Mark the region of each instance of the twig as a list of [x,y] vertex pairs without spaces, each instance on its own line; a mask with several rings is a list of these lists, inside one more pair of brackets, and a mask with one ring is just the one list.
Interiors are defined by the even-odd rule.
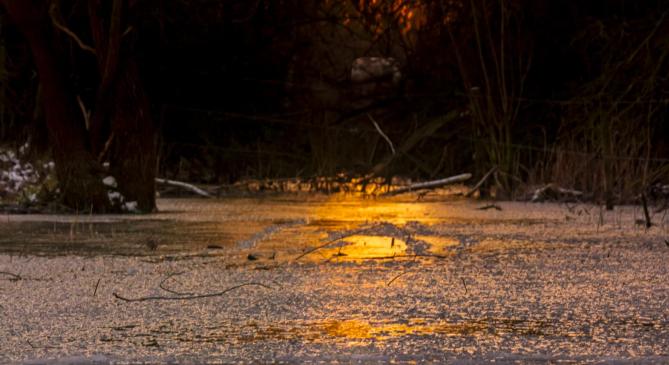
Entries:
[[90,111],[88,111],[79,94],[76,98],[84,119],[86,130],[90,130]]
[[468,294],[468,289],[466,285],[466,283],[464,279],[464,278],[461,277],[461,280],[465,290],[465,293]]
[[131,298],[125,297],[115,292],[113,294],[114,297],[120,300],[127,302],[140,302],[156,300],[189,300],[221,296],[233,290],[247,286],[259,286],[268,289],[273,289],[265,284],[254,282],[250,282],[230,287],[220,292],[201,294],[193,295],[171,296],[173,297],[165,296],[151,296],[135,298]]
[[295,258],[294,261],[296,261],[302,258],[303,257],[308,255],[316,251],[340,240],[346,237],[347,236],[343,236],[338,238],[330,240],[305,252]]
[[390,191],[380,195],[383,196],[392,196],[417,190],[424,189],[428,189],[440,187],[446,185],[465,181],[471,178],[473,176],[469,173],[462,174],[443,179],[413,184],[405,187]]
[[469,197],[476,192],[491,175],[497,170],[497,166],[495,166],[489,170],[479,181],[479,182],[464,195],[465,197]]
[[98,163],[102,163],[106,156],[108,152],[115,137],[115,136],[114,132],[112,132],[106,142],[103,148],[98,155]]
[[155,181],[160,184],[165,184],[167,185],[181,187],[191,191],[203,197],[212,198],[212,195],[205,191],[195,186],[195,185],[179,181],[172,180],[159,178],[156,178]]
[[[434,254],[410,254],[412,255],[400,254],[402,255],[383,256],[361,257],[347,257],[349,256],[340,257],[337,259],[346,260],[383,260],[404,259],[412,259],[414,260],[418,258],[427,258],[446,259],[450,257],[450,256]],[[328,262],[332,259],[331,258],[325,261]]]
[[331,244],[336,242],[344,238],[360,233],[363,230],[355,230],[355,231],[345,234],[334,239],[329,240],[324,243],[309,250],[303,253],[295,258],[294,261],[296,261],[318,250],[326,247]]
[[97,291],[100,283],[101,282],[101,278],[100,277],[97,281],[97,283],[96,283],[94,291],[93,296],[96,296]]
[[56,3],[53,3],[50,8],[49,12],[51,17],[52,22],[55,27],[63,32],[71,38],[78,44],[81,49],[89,52],[96,56],[96,51],[94,48],[87,45],[72,31],[65,26],[59,23],[56,13],[57,8]]
[[58,347],[50,346],[35,346],[32,342],[31,344],[30,340],[26,340],[26,343],[33,349],[55,349]]
[[401,273],[392,278],[389,282],[388,280],[387,286],[389,286],[396,280],[400,277],[408,273],[410,271],[405,271]]
[[392,142],[388,136],[384,133],[378,124],[370,114],[367,114],[368,117],[373,124],[377,131],[384,139],[388,144],[391,150],[393,156],[396,155],[396,151]]
[[171,273],[160,282],[159,287],[163,290],[176,295],[185,296],[190,296],[194,295],[194,293],[186,292],[178,292],[171,289],[165,287],[164,284],[166,281],[175,276],[183,274],[185,272],[178,272],[176,273]]
[[415,131],[401,144],[396,155],[390,155],[374,166],[370,172],[366,175],[365,180],[368,180],[375,176],[377,176],[384,170],[399,156],[407,155],[413,148],[426,138],[432,135],[444,125],[460,118],[460,111],[451,111],[445,117],[436,118],[430,122]]
[[10,279],[8,280],[15,281],[21,280],[23,279],[20,275],[16,274],[10,272],[0,271],[0,275],[5,275],[10,276]]
[[493,203],[494,204],[490,204],[480,207],[476,208],[479,210],[485,210],[494,209],[500,211],[503,209],[499,206]]

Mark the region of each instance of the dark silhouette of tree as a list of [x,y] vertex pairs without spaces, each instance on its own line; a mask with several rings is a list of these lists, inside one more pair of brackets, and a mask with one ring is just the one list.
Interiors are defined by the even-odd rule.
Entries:
[[[108,195],[109,188],[102,183],[107,175],[114,176],[125,202],[136,202],[139,210],[147,212],[155,210],[155,187],[157,136],[149,105],[132,49],[136,28],[131,21],[136,15],[138,2],[129,0],[101,0],[82,2],[87,7],[88,35],[94,42],[88,45],[64,23],[59,10],[61,2],[45,0],[2,0],[0,3],[4,6],[10,18],[23,35],[31,50],[41,86],[44,113],[50,136],[63,204],[78,210],[105,212],[119,210],[124,206],[118,201],[112,202]],[[63,47],[66,41],[76,45],[76,50],[96,59],[98,78],[97,90],[90,119],[67,74],[74,71],[69,62],[70,56]],[[105,161],[110,162],[109,169],[102,168]]]

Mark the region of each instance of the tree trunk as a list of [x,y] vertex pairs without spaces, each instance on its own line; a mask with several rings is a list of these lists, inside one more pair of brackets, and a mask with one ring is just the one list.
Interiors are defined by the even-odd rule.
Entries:
[[155,181],[157,166],[157,137],[156,128],[151,115],[150,104],[144,90],[136,63],[130,56],[126,56],[120,68],[118,78],[114,86],[114,111],[112,119],[113,146],[110,157],[112,175],[118,179],[119,189],[127,201],[137,201],[138,209],[144,212],[151,212],[156,210],[155,197]]
[[109,2],[98,0],[90,0],[89,5],[90,27],[96,47],[96,54],[100,79],[94,113],[91,119],[91,143],[96,154],[105,155],[108,143],[110,148],[108,157],[110,162],[111,173],[117,180],[119,190],[127,202],[136,202],[139,210],[145,212],[155,211],[155,180],[157,165],[157,130],[151,115],[150,104],[142,83],[138,68],[131,50],[131,40],[122,37],[122,29],[130,29],[124,21],[131,7],[127,0],[113,0]]
[[111,207],[102,179],[102,170],[86,146],[87,137],[83,116],[78,110],[71,88],[64,76],[66,74],[62,56],[52,40],[53,35],[47,25],[49,20],[47,11],[48,1],[3,0],[2,2],[12,19],[25,37],[32,52],[42,88],[45,117],[52,142],[53,154],[61,196],[65,205],[80,211],[109,211]]

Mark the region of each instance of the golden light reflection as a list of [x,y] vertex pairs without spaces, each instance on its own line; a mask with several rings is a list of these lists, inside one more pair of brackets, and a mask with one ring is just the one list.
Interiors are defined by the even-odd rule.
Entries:
[[347,320],[345,321],[329,321],[324,323],[322,328],[326,334],[336,337],[344,337],[352,339],[366,339],[372,337],[372,326],[367,322],[355,320]]
[[327,258],[341,258],[351,260],[360,260],[376,258],[391,258],[400,255],[405,255],[407,246],[405,241],[393,237],[385,236],[355,235],[346,237],[341,240],[345,245],[324,250],[323,253]]
[[458,239],[450,237],[433,236],[421,235],[417,235],[412,238],[428,243],[430,246],[428,252],[432,254],[439,255],[450,254],[453,247],[460,245],[460,241]]
[[435,221],[435,218],[430,215],[433,213],[428,210],[428,205],[424,204],[417,204],[414,202],[400,202],[389,200],[366,199],[354,196],[336,196],[321,204],[314,211],[314,220],[318,221],[335,222],[339,222],[343,225],[354,223],[361,223],[385,222],[397,225],[403,225],[411,221],[422,222]]
[[467,321],[458,323],[438,322],[428,322],[422,319],[414,319],[406,323],[377,323],[361,320],[327,321],[322,324],[321,329],[325,334],[335,337],[341,337],[353,340],[369,339],[373,338],[380,341],[408,335],[439,335],[451,337],[465,336],[501,335],[511,333],[540,336],[554,332],[546,323],[538,321],[529,321],[505,319],[498,319]]

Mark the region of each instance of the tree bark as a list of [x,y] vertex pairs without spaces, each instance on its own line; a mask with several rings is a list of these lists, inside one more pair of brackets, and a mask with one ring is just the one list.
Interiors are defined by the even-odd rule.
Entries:
[[61,196],[65,205],[80,211],[109,211],[111,206],[106,194],[106,190],[102,182],[102,170],[86,146],[87,137],[83,116],[79,112],[70,86],[64,75],[66,74],[62,56],[52,40],[53,34],[48,26],[49,22],[47,7],[49,2],[36,0],[2,0],[1,4],[4,5],[11,18],[25,37],[33,56],[42,89],[42,98],[44,105],[45,118],[52,142],[53,154]]
[[157,171],[157,131],[151,114],[149,101],[144,89],[136,63],[130,56],[125,56],[119,69],[120,73],[114,87],[113,101],[114,109],[112,116],[112,132],[114,136],[113,146],[110,157],[112,175],[117,177],[120,192],[124,195],[126,201],[137,201],[138,209],[144,212],[151,212],[156,210],[155,195],[155,179]]
[[90,0],[89,5],[90,28],[96,45],[96,54],[100,79],[94,113],[91,122],[91,145],[96,154],[102,155],[106,153],[106,141],[111,142],[109,153],[111,173],[118,181],[120,191],[126,201],[135,201],[139,210],[146,212],[155,211],[155,180],[157,165],[157,130],[151,115],[150,106],[129,41],[122,42],[122,29],[130,29],[124,22],[132,5],[126,0],[113,0],[109,2],[98,0]]

